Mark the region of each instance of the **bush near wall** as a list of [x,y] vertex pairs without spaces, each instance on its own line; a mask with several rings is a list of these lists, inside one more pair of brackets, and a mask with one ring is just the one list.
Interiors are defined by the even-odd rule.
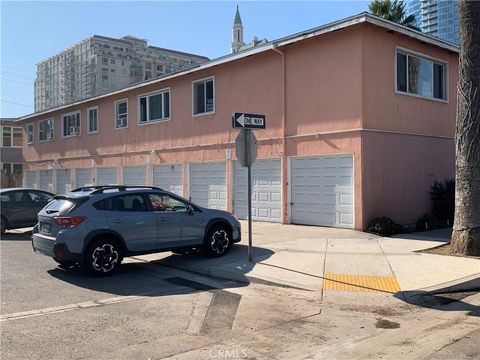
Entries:
[[366,231],[379,235],[384,236],[389,236],[393,235],[407,232],[407,229],[401,225],[396,223],[391,219],[387,217],[377,217],[372,220],[368,225]]

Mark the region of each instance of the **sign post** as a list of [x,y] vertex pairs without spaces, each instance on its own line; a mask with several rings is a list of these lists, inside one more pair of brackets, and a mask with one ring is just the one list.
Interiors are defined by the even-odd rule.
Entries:
[[265,129],[265,115],[250,114],[244,113],[234,113],[232,116],[232,124],[233,128],[240,128],[241,130],[236,139],[235,144],[237,158],[242,167],[247,167],[247,188],[248,228],[248,236],[249,240],[248,249],[248,256],[249,262],[253,262],[252,239],[252,214],[251,193],[251,165],[255,162],[257,154],[257,141],[251,129]]

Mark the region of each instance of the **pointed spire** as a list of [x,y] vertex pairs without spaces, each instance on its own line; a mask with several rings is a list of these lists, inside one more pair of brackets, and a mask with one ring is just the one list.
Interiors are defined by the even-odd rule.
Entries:
[[234,24],[238,24],[242,25],[241,16],[240,18],[239,7],[237,3],[237,7],[235,17]]

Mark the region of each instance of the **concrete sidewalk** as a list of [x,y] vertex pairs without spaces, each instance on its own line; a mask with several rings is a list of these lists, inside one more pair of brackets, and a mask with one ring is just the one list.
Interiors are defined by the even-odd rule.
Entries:
[[216,259],[206,258],[198,254],[184,255],[172,255],[168,253],[141,256],[143,260],[158,262],[162,265],[216,277],[245,282],[260,283],[308,291],[342,294],[356,292],[356,296],[369,296],[359,294],[371,292],[382,293],[391,297],[392,293],[419,291],[433,287],[440,288],[442,284],[467,278],[471,287],[476,287],[480,278],[480,259],[437,255],[415,252],[443,244],[449,241],[449,231],[444,230],[412,234],[389,238],[385,238],[353,230],[253,222],[254,262],[248,262],[247,249],[248,238],[246,222],[243,223],[242,243],[233,246],[226,256]]

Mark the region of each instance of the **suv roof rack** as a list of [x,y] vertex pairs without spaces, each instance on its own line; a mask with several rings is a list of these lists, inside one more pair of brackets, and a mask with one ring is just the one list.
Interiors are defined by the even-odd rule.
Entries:
[[100,186],[90,186],[77,188],[71,191],[74,192],[93,191],[89,194],[99,194],[104,193],[105,190],[112,190],[116,189],[119,191],[127,191],[127,189],[144,189],[142,188],[164,191],[161,188],[153,186],[145,186],[125,185],[104,185]]

